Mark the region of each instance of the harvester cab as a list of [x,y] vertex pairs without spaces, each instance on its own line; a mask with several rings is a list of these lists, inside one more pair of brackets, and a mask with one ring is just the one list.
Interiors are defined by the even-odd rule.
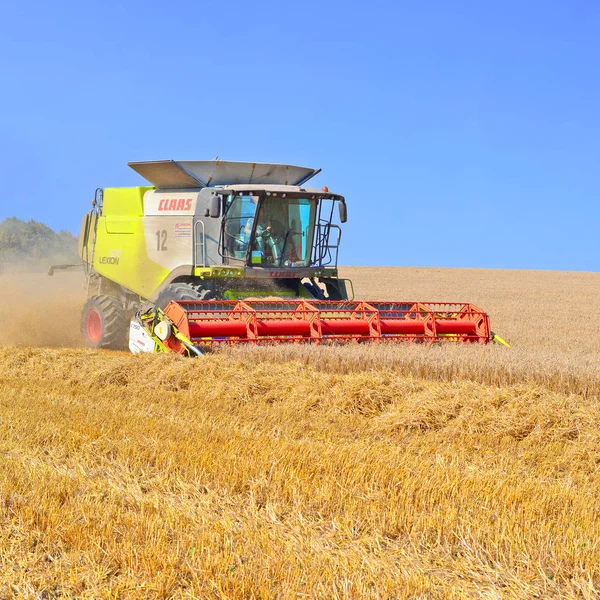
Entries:
[[385,340],[420,342],[456,341],[463,343],[486,343],[492,338],[486,313],[466,303],[354,302],[351,283],[339,277],[337,265],[342,223],[348,218],[344,196],[304,185],[321,170],[287,165],[218,161],[174,161],[132,162],[128,165],[152,184],[146,187],[98,189],[92,209],[83,219],[80,237],[80,252],[86,273],[88,300],[81,315],[84,343],[95,348],[129,348],[133,351],[170,351],[197,355],[199,347],[220,342],[303,342]]
[[[263,287],[258,280],[294,280],[293,285],[279,285],[298,294],[302,292],[297,284],[300,279],[322,276],[336,278],[337,252],[341,230],[333,222],[333,204],[345,202],[344,197],[324,191],[302,186],[319,171],[312,169],[283,165],[214,161],[160,161],[141,163],[129,163],[131,167],[153,184],[156,188],[144,193],[144,217],[149,227],[156,226],[156,252],[153,258],[162,262],[169,257],[181,267],[187,258],[191,258],[191,275],[213,279],[215,271],[201,271],[213,267],[232,267],[221,270],[223,275],[252,280],[257,288]],[[192,244],[178,244],[179,255],[174,259],[168,244],[170,228],[162,228],[157,218],[175,217],[173,235],[181,239],[188,239]],[[338,295],[344,296],[345,292],[338,289]],[[163,287],[170,277],[160,282]]]

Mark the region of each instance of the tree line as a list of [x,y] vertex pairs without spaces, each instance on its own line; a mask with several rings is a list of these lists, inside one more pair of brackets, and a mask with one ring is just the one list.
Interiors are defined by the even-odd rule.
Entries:
[[0,222],[0,272],[19,270],[44,272],[51,264],[75,264],[81,262],[77,250],[77,237],[65,230],[56,232],[43,223],[34,220],[24,221],[14,217],[10,217]]

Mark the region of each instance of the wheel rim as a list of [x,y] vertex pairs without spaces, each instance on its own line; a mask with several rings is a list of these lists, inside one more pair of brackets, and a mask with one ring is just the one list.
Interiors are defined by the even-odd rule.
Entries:
[[97,310],[91,310],[88,314],[86,322],[86,332],[89,340],[94,343],[98,342],[100,340],[102,333],[102,323],[100,315]]

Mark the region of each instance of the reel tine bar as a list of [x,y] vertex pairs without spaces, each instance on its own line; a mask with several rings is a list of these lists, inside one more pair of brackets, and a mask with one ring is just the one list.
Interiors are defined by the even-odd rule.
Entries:
[[219,343],[308,343],[363,341],[387,341],[431,344],[446,341],[461,343],[487,343],[492,339],[488,315],[474,305],[466,303],[329,301],[323,300],[254,300],[232,301],[220,300],[198,301],[173,301],[164,311],[183,335],[196,345]]

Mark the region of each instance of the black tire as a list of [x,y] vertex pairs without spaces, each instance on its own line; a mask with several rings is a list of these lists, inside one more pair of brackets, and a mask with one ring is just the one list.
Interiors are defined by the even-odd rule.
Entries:
[[160,292],[154,304],[163,310],[171,301],[190,300],[206,300],[210,299],[212,295],[210,290],[199,288],[201,287],[188,283],[176,283],[168,285]]
[[89,347],[118,350],[123,350],[127,348],[129,324],[129,318],[120,301],[112,296],[101,295],[92,297],[84,305],[81,318],[81,331],[84,344]]

